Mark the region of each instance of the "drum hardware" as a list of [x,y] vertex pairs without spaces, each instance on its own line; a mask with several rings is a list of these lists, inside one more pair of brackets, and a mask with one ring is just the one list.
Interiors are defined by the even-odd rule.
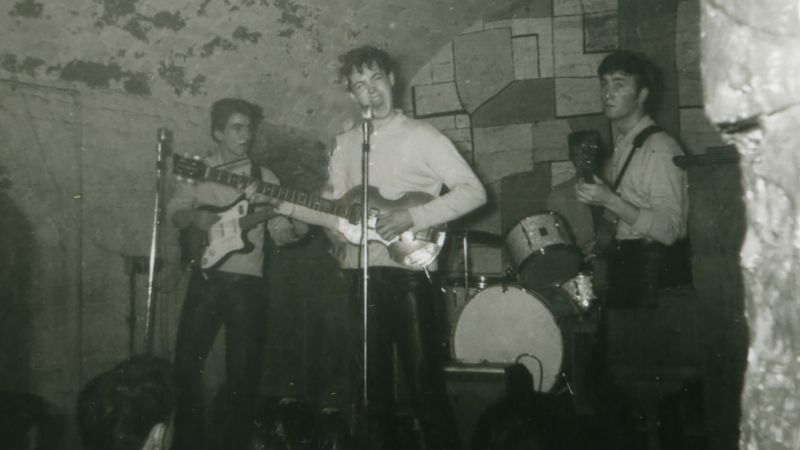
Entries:
[[592,277],[586,273],[580,272],[574,277],[564,282],[559,284],[559,287],[564,290],[581,310],[582,312],[586,312],[595,302],[597,298],[593,288]]
[[[505,281],[505,275],[498,273],[473,274],[471,264],[471,253],[470,249],[473,244],[480,244],[492,247],[502,248],[503,240],[501,236],[488,232],[476,230],[463,230],[452,233],[451,234],[455,240],[460,241],[462,254],[460,256],[463,260],[463,271],[456,276],[448,277],[444,279],[443,285],[454,287],[463,287],[465,290],[465,297],[468,298],[472,295],[471,288],[475,288],[480,291],[493,284]],[[477,277],[477,281],[472,280]],[[446,294],[446,289],[442,289]]]

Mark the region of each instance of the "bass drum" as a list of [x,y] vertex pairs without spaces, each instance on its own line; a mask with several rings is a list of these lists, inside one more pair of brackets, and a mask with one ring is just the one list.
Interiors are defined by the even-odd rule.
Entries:
[[543,392],[549,392],[560,386],[568,369],[566,364],[569,360],[566,349],[570,348],[571,324],[579,312],[566,293],[558,288],[542,290],[545,294],[528,291],[516,286],[491,286],[477,293],[461,310],[451,336],[451,352],[454,360],[467,364],[494,363],[521,363],[527,368],[533,378],[533,390]]

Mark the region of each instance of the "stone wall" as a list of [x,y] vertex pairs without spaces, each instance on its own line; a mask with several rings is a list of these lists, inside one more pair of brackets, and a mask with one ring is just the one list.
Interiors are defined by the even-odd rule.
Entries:
[[740,158],[747,228],[740,256],[745,288],[745,311],[750,330],[750,344],[742,405],[740,449],[791,449],[800,446],[800,407],[795,400],[800,375],[797,347],[800,337],[797,325],[800,311],[797,304],[800,225],[798,221],[798,148],[800,140],[796,131],[800,121],[800,65],[797,55],[800,50],[800,6],[793,1],[735,2],[704,0],[702,4],[702,68],[706,115],[724,132],[726,140],[736,144]]

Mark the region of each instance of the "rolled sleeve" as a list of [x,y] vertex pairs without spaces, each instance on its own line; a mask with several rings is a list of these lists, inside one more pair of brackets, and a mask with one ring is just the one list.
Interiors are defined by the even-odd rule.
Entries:
[[685,234],[686,228],[686,214],[687,206],[686,177],[685,172],[674,164],[673,158],[676,154],[680,154],[680,149],[674,141],[663,139],[656,143],[661,146],[666,147],[652,153],[650,160],[650,191],[649,204],[639,208],[639,214],[632,228],[633,232],[665,244],[670,245]]

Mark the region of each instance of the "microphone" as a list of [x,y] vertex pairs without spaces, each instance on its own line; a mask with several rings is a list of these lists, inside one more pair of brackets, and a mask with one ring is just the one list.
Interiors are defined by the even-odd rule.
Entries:
[[365,107],[362,107],[362,125],[361,123],[362,131],[362,144],[366,149],[369,145],[369,141],[372,130],[372,109],[369,105]]

